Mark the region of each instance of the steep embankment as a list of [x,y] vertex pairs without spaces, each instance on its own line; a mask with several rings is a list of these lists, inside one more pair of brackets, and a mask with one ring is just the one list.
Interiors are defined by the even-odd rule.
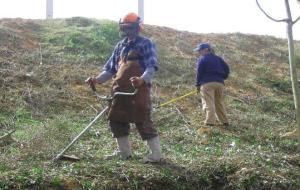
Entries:
[[[68,152],[82,158],[77,163],[65,162],[54,164],[50,160],[87,125],[103,105],[96,100],[91,91],[83,82],[89,76],[97,74],[119,39],[116,23],[109,21],[101,21],[83,18],[72,18],[46,21],[42,20],[0,19],[0,136],[14,130],[12,137],[0,142],[0,189],[167,189],[300,189],[300,160],[296,148],[298,143],[294,140],[280,138],[280,135],[295,128],[295,118],[288,63],[287,44],[285,40],[267,36],[246,35],[238,33],[228,34],[199,34],[173,30],[165,27],[151,26],[145,25],[143,34],[149,37],[156,43],[159,57],[159,69],[153,84],[153,101],[156,106],[170,99],[187,93],[194,89],[195,59],[192,50],[200,41],[209,41],[213,46],[217,54],[222,55],[231,67],[231,76],[227,82],[226,101],[231,124],[230,128],[226,129],[219,127],[214,128],[208,136],[201,135],[196,131],[201,128],[204,116],[199,106],[199,97],[192,96],[153,111],[153,117],[161,136],[162,148],[167,163],[155,165],[144,165],[138,161],[148,150],[133,127],[131,137],[134,156],[132,160],[124,161],[116,160],[108,161],[104,160],[104,155],[111,153],[116,146],[106,125],[106,120],[100,121]],[[97,88],[100,94],[108,94],[110,82]],[[300,43],[296,42],[297,60],[300,61]]]

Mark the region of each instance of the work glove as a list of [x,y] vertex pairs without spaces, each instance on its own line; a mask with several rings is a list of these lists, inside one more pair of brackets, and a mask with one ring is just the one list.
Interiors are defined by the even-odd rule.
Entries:
[[196,86],[197,94],[200,94],[200,86]]
[[145,83],[143,82],[145,82],[143,78],[139,77],[131,77],[130,80],[134,88],[138,88],[139,87],[143,84]]
[[85,82],[86,83],[91,87],[93,91],[96,91],[96,87],[95,86],[98,82],[96,78],[94,77],[90,77],[86,79]]

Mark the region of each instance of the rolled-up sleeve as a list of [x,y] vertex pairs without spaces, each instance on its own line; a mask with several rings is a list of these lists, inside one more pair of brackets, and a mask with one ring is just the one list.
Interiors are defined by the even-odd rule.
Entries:
[[143,79],[146,83],[150,84],[152,80],[154,77],[155,72],[155,68],[153,67],[147,67],[145,71],[142,75],[141,78],[143,78]]
[[96,78],[96,79],[99,83],[103,83],[107,81],[113,77],[113,74],[107,71],[103,70]]

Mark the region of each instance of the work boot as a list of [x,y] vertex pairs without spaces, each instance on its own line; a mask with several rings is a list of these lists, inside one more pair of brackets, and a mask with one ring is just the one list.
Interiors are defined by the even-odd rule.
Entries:
[[157,136],[153,138],[147,140],[147,143],[151,151],[151,153],[145,157],[143,159],[143,163],[156,163],[161,161],[162,159],[161,151],[160,147],[160,143],[159,136]]
[[131,154],[132,154],[129,140],[128,136],[124,136],[122,137],[116,138],[116,141],[118,146],[118,150],[113,153],[113,154],[106,157],[106,160],[111,160],[116,158],[126,160],[131,158]]

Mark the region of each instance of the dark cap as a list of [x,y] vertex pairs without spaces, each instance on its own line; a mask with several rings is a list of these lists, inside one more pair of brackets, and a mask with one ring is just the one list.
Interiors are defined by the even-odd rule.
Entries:
[[198,44],[196,48],[192,50],[195,51],[199,51],[207,48],[210,49],[210,45],[207,43],[202,43]]

